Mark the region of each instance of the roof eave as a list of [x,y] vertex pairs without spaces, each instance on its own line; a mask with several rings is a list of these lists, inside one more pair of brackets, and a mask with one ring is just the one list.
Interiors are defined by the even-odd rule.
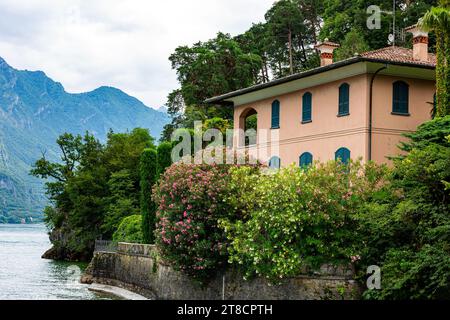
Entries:
[[435,66],[430,65],[407,62],[394,61],[388,60],[358,56],[325,66],[316,68],[311,70],[299,73],[265,83],[242,89],[204,100],[206,104],[223,104],[227,105],[234,102],[227,100],[228,99],[249,93],[261,90],[310,76],[360,62],[365,62],[380,63],[390,65],[413,67],[427,69],[435,69]]

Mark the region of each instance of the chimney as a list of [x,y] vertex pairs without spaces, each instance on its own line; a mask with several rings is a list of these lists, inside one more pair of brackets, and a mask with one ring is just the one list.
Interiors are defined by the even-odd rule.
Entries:
[[319,43],[314,47],[320,52],[320,56],[321,66],[324,66],[329,65],[333,63],[333,51],[341,45],[328,41],[326,38],[325,41],[321,43]]
[[423,62],[429,61],[428,56],[428,32],[426,32],[421,29],[416,25],[414,25],[404,29],[407,32],[409,32],[413,34],[413,56],[414,60],[421,61],[425,61]]

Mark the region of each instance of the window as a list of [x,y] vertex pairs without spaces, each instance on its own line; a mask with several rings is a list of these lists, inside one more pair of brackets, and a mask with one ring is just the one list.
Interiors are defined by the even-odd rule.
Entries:
[[309,92],[308,92],[304,94],[302,100],[302,123],[307,123],[312,121],[312,94]]
[[272,112],[271,127],[272,129],[276,129],[280,127],[280,103],[278,100],[274,100],[272,104]]
[[409,115],[409,88],[408,84],[402,81],[398,81],[393,84],[393,106],[392,113],[395,114],[405,115]]
[[279,157],[275,156],[273,156],[269,161],[269,167],[272,169],[279,169],[280,167],[280,165],[281,161]]
[[299,158],[299,164],[301,168],[306,167],[312,164],[313,160],[313,157],[311,153],[307,152],[304,152]]
[[342,163],[346,164],[349,162],[350,158],[350,150],[348,149],[343,147],[343,148],[338,149],[335,154],[335,158],[336,162],[339,158],[340,159]]
[[346,82],[339,87],[339,101],[338,116],[342,116],[349,115],[349,89],[350,87]]

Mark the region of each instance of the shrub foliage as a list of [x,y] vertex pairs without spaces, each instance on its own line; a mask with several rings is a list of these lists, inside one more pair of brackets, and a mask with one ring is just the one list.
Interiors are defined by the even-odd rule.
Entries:
[[142,215],[133,215],[124,218],[121,222],[118,228],[113,236],[113,241],[120,242],[139,243],[143,243],[143,237],[141,225],[142,223]]
[[367,250],[364,261],[365,265],[373,264],[380,265],[382,272],[382,289],[365,292],[366,298],[387,299],[450,299],[450,193],[447,187],[450,179],[450,116],[427,122],[414,133],[410,135],[411,141],[406,144],[409,152],[406,156],[395,160],[394,168],[389,183],[361,215],[361,232],[367,240]]
[[364,166],[359,162],[353,162],[347,166],[335,161],[324,164],[318,164],[306,170],[292,166],[278,171],[272,174],[250,173],[247,168],[232,168],[231,173],[229,200],[239,210],[238,219],[231,217],[221,220],[221,225],[225,228],[230,245],[230,262],[241,265],[247,276],[258,275],[274,280],[299,274],[307,269],[319,267],[323,263],[349,264],[352,259],[360,254],[360,243],[355,235],[357,228],[356,212],[369,199],[373,190],[379,188],[385,169],[371,163]]

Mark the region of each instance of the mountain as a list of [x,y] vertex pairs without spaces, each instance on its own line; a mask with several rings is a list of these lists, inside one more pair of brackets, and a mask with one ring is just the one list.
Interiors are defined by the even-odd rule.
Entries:
[[61,84],[52,80],[41,71],[16,70],[10,66],[0,57],[0,222],[17,222],[26,217],[41,218],[42,209],[46,202],[42,182],[28,174],[32,164],[45,153],[47,158],[55,160],[59,159],[58,149],[55,142],[58,136],[63,133],[84,134],[87,130],[102,141],[106,140],[107,133],[111,129],[116,132],[123,132],[138,127],[148,128],[154,138],[159,138],[164,125],[170,121],[166,113],[149,108],[137,99],[116,88],[108,87],[101,87],[90,92],[77,94],[67,93]]

